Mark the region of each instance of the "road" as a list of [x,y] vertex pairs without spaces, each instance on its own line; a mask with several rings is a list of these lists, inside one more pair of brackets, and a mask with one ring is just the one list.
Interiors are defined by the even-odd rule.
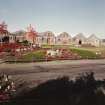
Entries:
[[93,71],[95,73],[95,77],[98,79],[104,79],[105,77],[105,59],[101,59],[103,60],[76,60],[60,61],[45,62],[35,63],[30,63],[14,64],[6,64],[4,63],[0,64],[0,73],[5,73],[11,75],[15,79],[13,80],[19,81],[17,80],[22,80],[26,81],[29,86],[34,86],[45,81],[50,79],[54,79],[59,77],[68,76],[72,79],[74,79],[76,76],[81,74],[82,73],[89,72]]

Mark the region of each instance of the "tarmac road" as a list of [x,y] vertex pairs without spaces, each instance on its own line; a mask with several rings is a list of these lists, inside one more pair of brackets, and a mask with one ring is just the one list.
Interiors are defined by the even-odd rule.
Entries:
[[29,86],[34,86],[40,83],[50,79],[53,79],[64,76],[68,76],[72,79],[74,79],[76,76],[81,74],[82,73],[89,72],[93,72],[95,73],[95,77],[98,79],[104,79],[105,77],[105,59],[100,59],[102,60],[76,60],[60,61],[45,62],[35,63],[30,63],[14,64],[6,64],[4,63],[0,64],[0,73],[5,73],[13,76],[14,80],[19,81],[19,80],[23,80],[26,81]]

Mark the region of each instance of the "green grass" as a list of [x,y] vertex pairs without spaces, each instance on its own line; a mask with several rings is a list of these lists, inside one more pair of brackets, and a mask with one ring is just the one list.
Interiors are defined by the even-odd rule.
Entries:
[[71,48],[71,51],[75,53],[76,53],[81,56],[82,59],[95,59],[100,57],[100,55],[96,55],[96,53],[88,50],[81,49],[77,48],[79,49],[75,48]]
[[105,48],[103,47],[81,47],[77,48],[75,47],[71,47],[69,48],[81,49],[82,50],[86,50],[94,52],[100,51],[101,52],[105,51]]
[[25,54],[22,58],[22,60],[29,61],[37,61],[42,60],[45,56],[45,51],[41,50],[37,50],[39,51],[32,52]]
[[47,45],[42,45],[42,48],[53,48],[51,47],[56,48],[73,48],[77,49],[86,50],[94,52],[100,51],[101,52],[105,52],[105,47],[82,47],[76,48],[78,47],[73,47],[73,45],[49,45],[45,44]]
[[[86,58],[90,59],[101,58],[105,57],[105,47],[79,47],[79,48],[71,46],[72,45],[52,45],[54,46],[48,45],[44,45],[41,47],[46,48],[68,48],[73,49],[71,50],[81,56],[82,59],[88,59]],[[99,53],[101,53],[101,55],[96,55],[97,51]]]
[[50,45],[44,44],[46,45],[42,45],[42,48],[69,48],[71,46],[69,45]]
[[41,46],[43,47],[41,48],[51,48],[51,45],[45,44]]
[[[92,59],[105,58],[105,50],[104,46],[103,48],[93,47],[79,47],[79,48],[68,45],[69,46],[64,45],[66,46],[62,45],[52,45],[54,46],[50,45],[44,45],[43,48],[66,48],[71,49],[72,52],[76,53],[81,56],[82,59]],[[24,55],[20,58],[15,58],[14,56],[10,56],[6,57],[6,61],[10,61],[11,63],[11,61],[16,62],[29,62],[38,61],[42,61],[46,58],[45,57],[46,52],[43,50],[36,50],[38,51],[30,52],[29,52]],[[101,54],[100,55],[96,55],[96,52],[101,52]]]

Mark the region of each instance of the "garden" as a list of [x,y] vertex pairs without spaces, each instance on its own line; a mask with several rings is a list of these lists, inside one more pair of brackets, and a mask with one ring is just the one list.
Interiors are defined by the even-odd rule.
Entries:
[[5,63],[6,62],[12,63],[21,62],[38,62],[45,61],[62,60],[71,60],[88,59],[104,59],[105,57],[105,48],[88,47],[75,47],[71,46],[67,45],[69,46],[53,45],[44,45],[41,47],[40,48],[36,47],[35,48],[32,46],[25,46],[21,44],[17,43],[19,44],[14,44],[10,43],[12,44],[2,44],[4,45],[0,47],[0,59],[3,59]]

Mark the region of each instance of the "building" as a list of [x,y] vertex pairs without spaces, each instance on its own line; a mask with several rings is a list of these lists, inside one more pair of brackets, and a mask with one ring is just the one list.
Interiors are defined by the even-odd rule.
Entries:
[[38,33],[36,32],[34,28],[30,25],[29,26],[27,29],[27,32],[23,31],[24,30],[17,31],[13,33],[10,33],[7,29],[7,24],[6,26],[5,22],[2,22],[0,25],[0,42],[1,44],[5,42],[13,43],[18,42],[22,42],[26,40],[30,43],[32,44],[39,45],[47,45],[45,44],[50,45],[68,45],[83,46],[83,45],[88,46],[94,46],[96,47],[105,46],[105,39],[102,40],[97,37],[93,34],[91,35],[87,38],[81,33],[78,34],[72,38],[67,32],[63,32],[57,36],[55,36],[53,32],[49,31]]
[[104,47],[105,47],[105,39],[102,39],[101,42],[101,46]]
[[87,40],[85,36],[81,33],[78,34],[74,37],[73,38],[72,43],[75,45],[81,45],[79,46],[86,44],[87,44]]
[[45,31],[47,32],[38,33],[38,34],[37,38],[38,36],[37,41],[40,43],[38,44],[43,44],[54,45],[55,43],[55,37],[54,33],[50,31]]
[[100,47],[101,43],[101,40],[93,34],[91,35],[87,38],[87,44],[92,45],[90,46]]
[[13,34],[12,34],[8,31],[7,26],[5,22],[2,22],[0,25],[0,41],[1,45],[3,43],[14,43],[15,42],[15,38]]
[[71,40],[72,40],[71,36],[66,32],[64,32],[62,33],[56,37],[56,44],[59,45],[67,45],[71,44]]
[[30,25],[27,29],[27,32],[25,34],[25,39],[23,40],[27,40],[29,43],[33,44],[36,44],[37,42],[37,33],[31,25],[30,23]]
[[12,33],[11,37],[12,36],[11,42],[23,42],[25,40],[25,36],[26,32],[22,30],[18,30],[20,31],[17,31],[13,33]]

